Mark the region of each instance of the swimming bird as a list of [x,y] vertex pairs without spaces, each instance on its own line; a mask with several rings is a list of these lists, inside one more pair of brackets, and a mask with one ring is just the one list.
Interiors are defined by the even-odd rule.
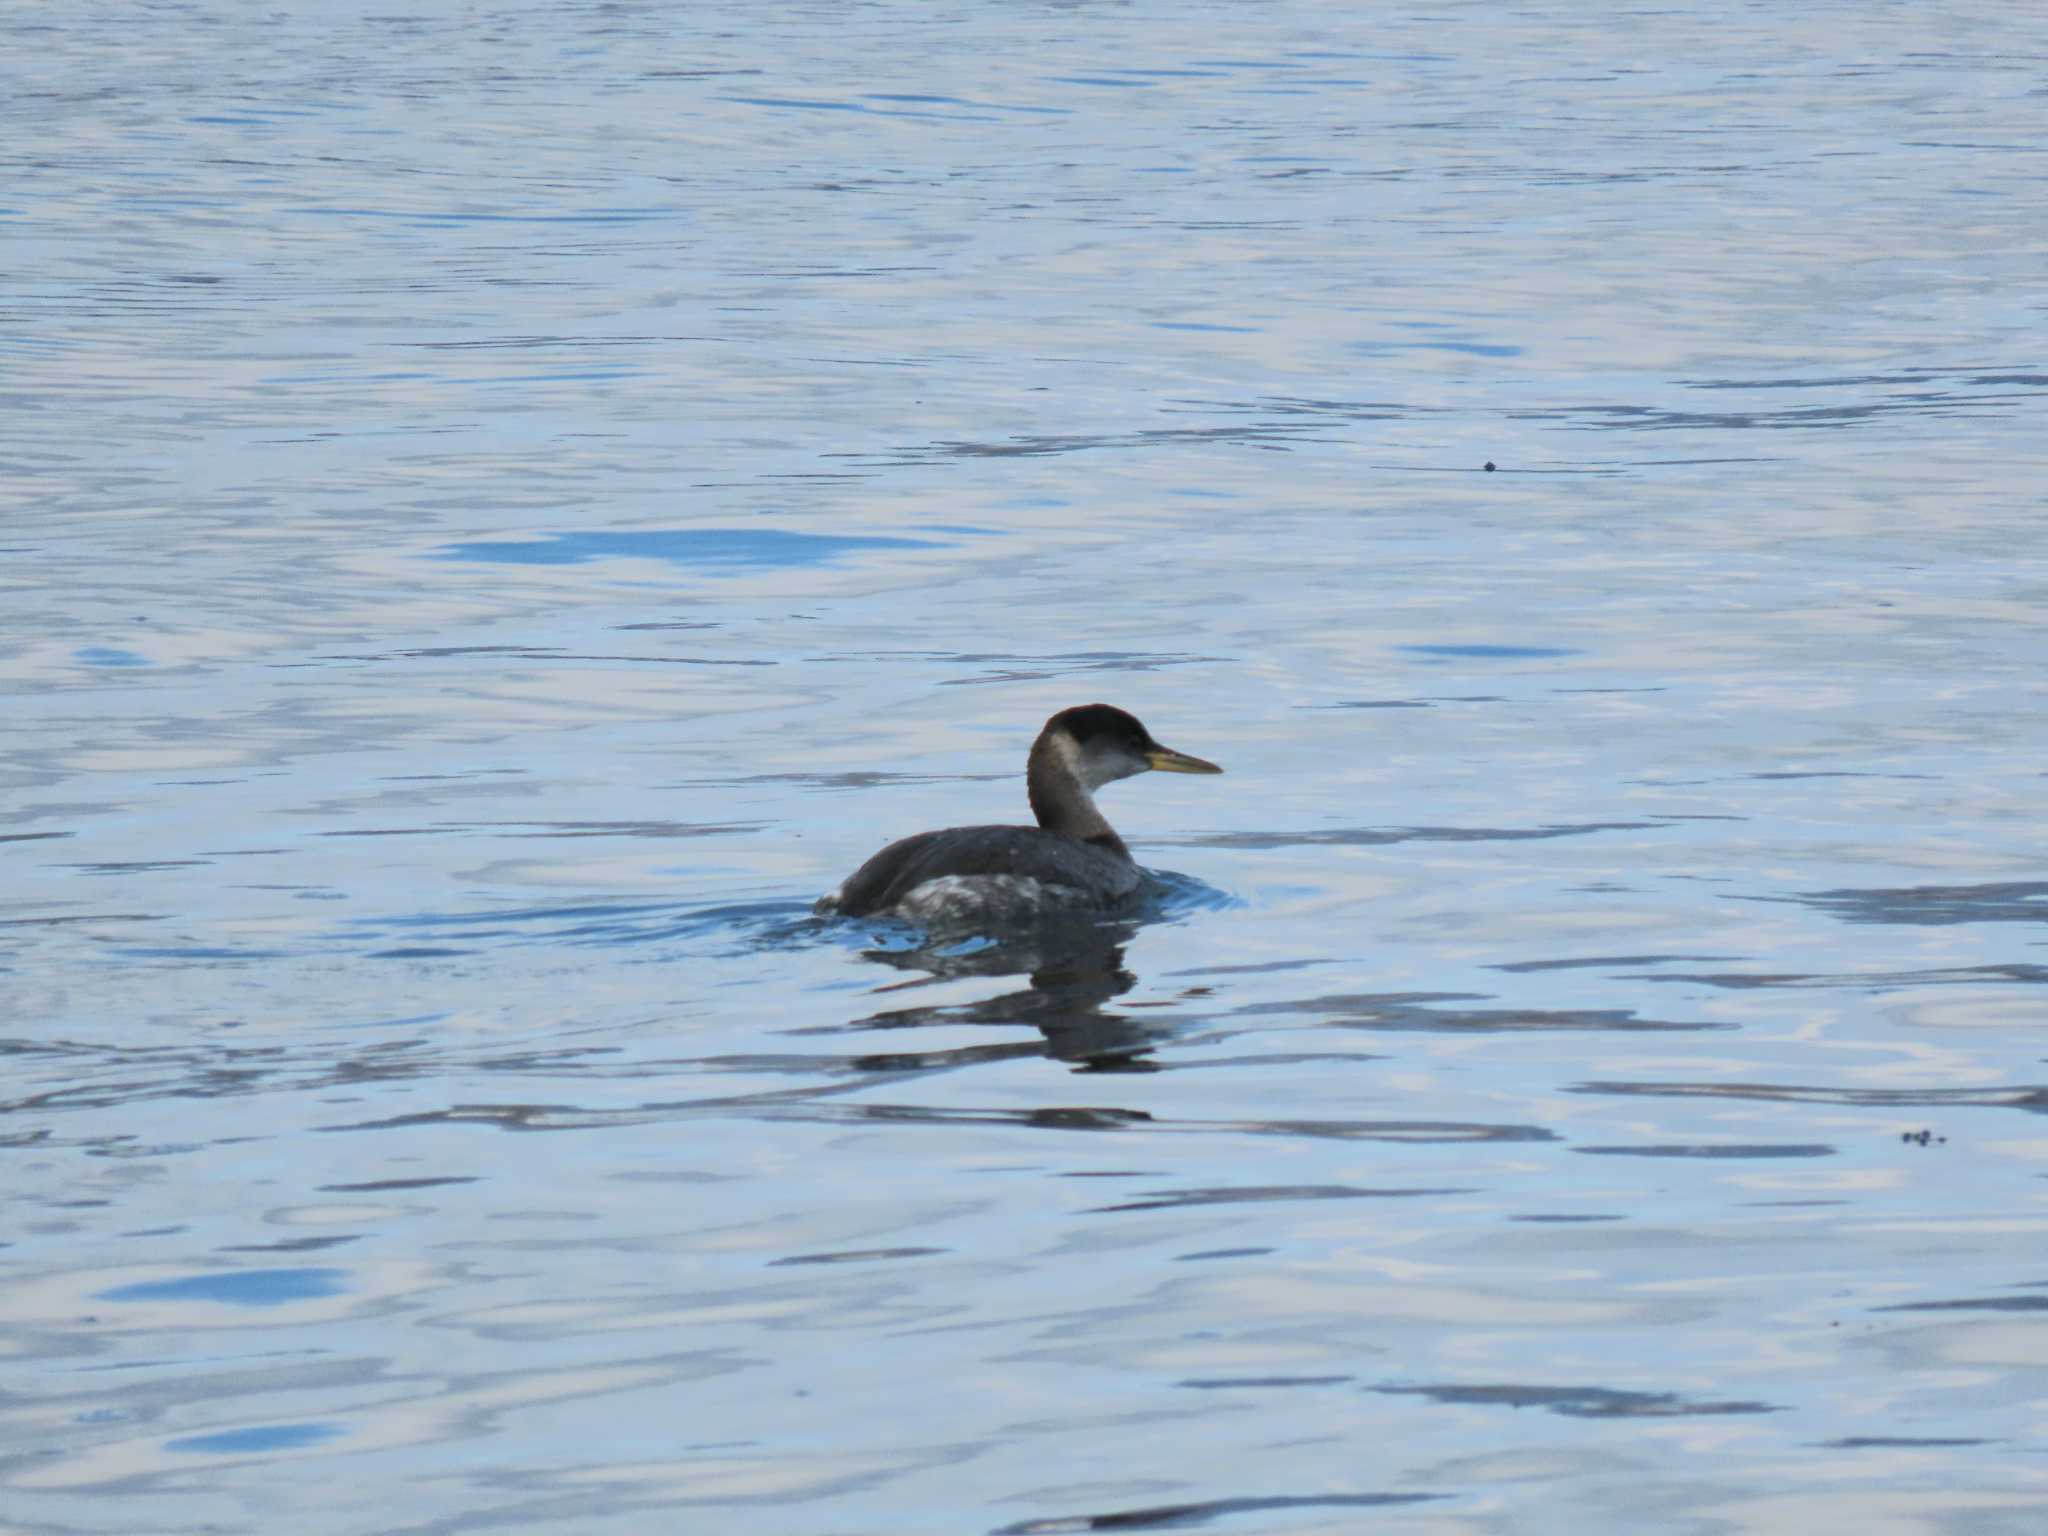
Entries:
[[1029,752],[1025,786],[1037,826],[979,825],[919,833],[886,845],[818,904],[821,911],[859,917],[892,910],[914,921],[931,923],[973,918],[1012,923],[1059,911],[1112,908],[1133,896],[1144,875],[1095,803],[1094,791],[1116,780],[1150,770],[1205,774],[1222,773],[1217,765],[1160,745],[1137,718],[1119,708],[1098,703],[1064,709],[1048,719]]

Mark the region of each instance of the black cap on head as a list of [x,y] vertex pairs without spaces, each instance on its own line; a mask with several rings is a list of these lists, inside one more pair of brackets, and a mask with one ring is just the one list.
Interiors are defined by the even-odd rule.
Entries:
[[1148,731],[1136,717],[1121,709],[1101,703],[1065,708],[1046,721],[1045,733],[1063,732],[1084,746],[1094,741],[1125,744],[1138,753],[1156,746]]

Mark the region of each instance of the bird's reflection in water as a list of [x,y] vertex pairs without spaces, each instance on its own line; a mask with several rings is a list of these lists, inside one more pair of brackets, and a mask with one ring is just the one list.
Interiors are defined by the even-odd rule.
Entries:
[[1104,1004],[1136,987],[1138,977],[1125,966],[1123,951],[1141,924],[1097,920],[1036,927],[1029,934],[993,941],[971,949],[938,944],[916,949],[874,949],[863,952],[870,961],[920,975],[879,989],[893,995],[964,977],[1025,977],[1027,985],[967,1004],[893,1007],[850,1021],[849,1028],[879,1030],[951,1025],[1029,1026],[1041,1038],[943,1050],[872,1053],[855,1059],[856,1068],[869,1071],[906,1071],[1038,1055],[1075,1063],[1079,1071],[1158,1070],[1146,1057],[1168,1030],[1150,1028],[1127,1015],[1106,1010]]

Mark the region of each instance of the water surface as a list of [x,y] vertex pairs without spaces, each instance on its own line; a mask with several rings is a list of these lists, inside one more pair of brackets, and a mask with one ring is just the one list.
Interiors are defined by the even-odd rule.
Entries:
[[[0,475],[0,1153],[8,1162],[0,1508],[23,1531],[623,1532],[702,1521],[789,1533],[1146,1531],[2033,1532],[2048,1509],[2044,1010],[2042,352],[2043,23],[2013,6],[1402,10],[1142,4],[428,7],[418,14],[109,4],[0,21],[9,142]],[[809,903],[893,835],[1023,815],[1022,754],[1046,714],[1101,698],[1228,774],[1119,783],[1103,805],[1174,895],[1138,918],[1055,938],[930,945],[888,923],[821,924]]]

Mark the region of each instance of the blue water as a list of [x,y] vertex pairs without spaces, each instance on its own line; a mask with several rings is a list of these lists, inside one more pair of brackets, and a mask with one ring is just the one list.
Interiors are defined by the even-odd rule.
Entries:
[[[41,1533],[768,1530],[780,1536],[1092,1530],[2034,1533],[2043,1524],[2045,978],[2042,221],[2048,21],[2019,6],[1558,8],[1012,4],[171,9],[114,1],[0,16],[11,177],[0,212],[0,1138],[11,1218],[0,1232],[0,1523]],[[989,936],[820,920],[811,903],[887,840],[925,827],[1023,819],[1022,758],[1048,714],[1100,699],[1227,772],[1115,783],[1102,806],[1163,884],[1115,920]]]
[[202,1455],[239,1455],[271,1453],[302,1448],[333,1439],[344,1432],[338,1425],[315,1424],[268,1425],[172,1440],[164,1445],[165,1450]]
[[819,564],[867,549],[934,548],[933,541],[901,538],[841,537],[793,533],[770,529],[673,529],[629,532],[567,532],[519,542],[474,542],[455,545],[445,552],[449,558],[486,562],[543,565],[573,564],[610,558],[663,560],[686,568],[776,568]]
[[304,1268],[300,1269],[248,1269],[129,1284],[97,1293],[98,1299],[120,1302],[152,1302],[199,1301],[243,1307],[271,1307],[340,1294],[346,1289],[335,1279],[346,1272],[337,1269]]

